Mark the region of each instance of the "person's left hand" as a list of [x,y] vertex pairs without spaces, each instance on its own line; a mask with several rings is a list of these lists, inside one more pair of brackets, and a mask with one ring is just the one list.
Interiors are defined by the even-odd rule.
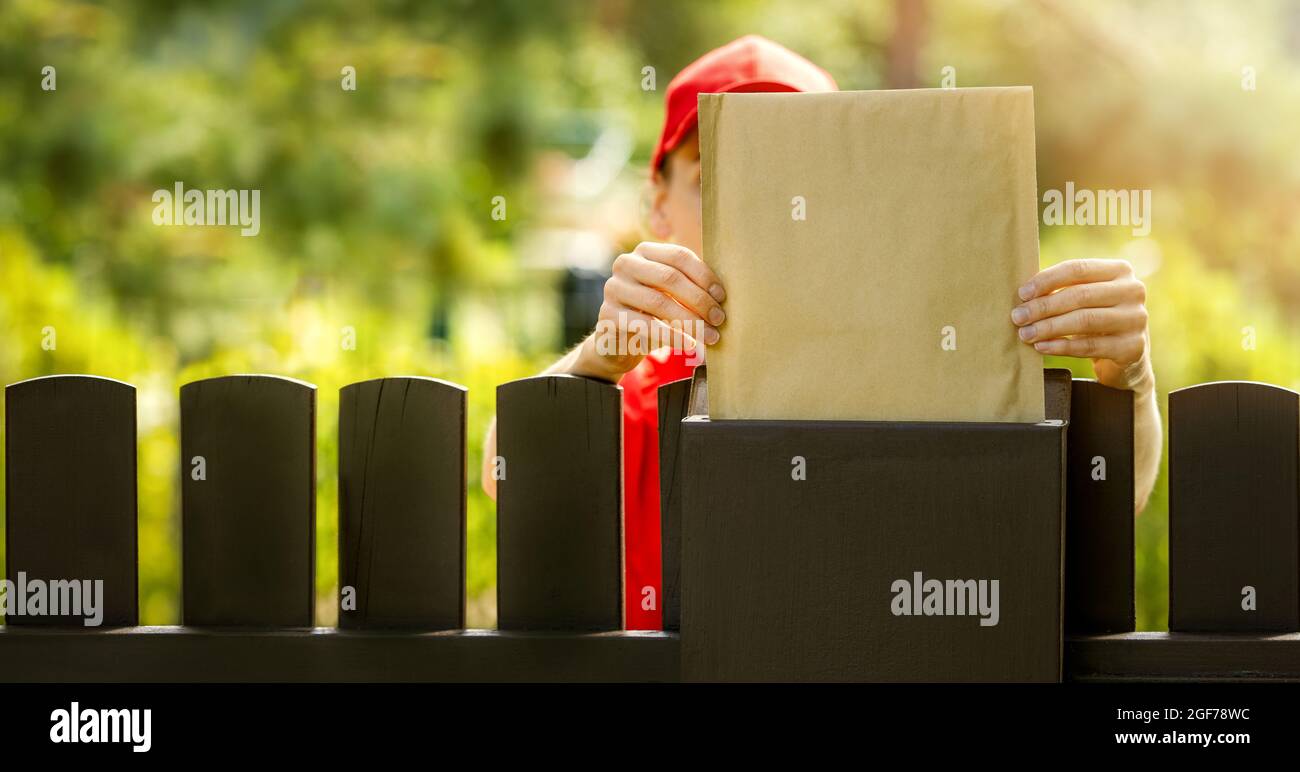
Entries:
[[1107,386],[1143,393],[1155,387],[1149,356],[1148,314],[1145,305],[1146,289],[1126,260],[1078,259],[1063,262],[1041,271],[1020,288],[1019,295],[1023,303],[1011,311],[1012,320],[1019,328],[1020,339],[1044,354],[1092,358],[1097,380]]

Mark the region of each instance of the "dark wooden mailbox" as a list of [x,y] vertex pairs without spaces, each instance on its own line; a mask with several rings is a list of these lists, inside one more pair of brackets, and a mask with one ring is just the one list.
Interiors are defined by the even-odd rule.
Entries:
[[716,681],[1058,681],[1061,671],[1063,510],[1065,422],[1032,424],[728,421],[691,417],[682,422],[683,458],[682,667],[685,680]]

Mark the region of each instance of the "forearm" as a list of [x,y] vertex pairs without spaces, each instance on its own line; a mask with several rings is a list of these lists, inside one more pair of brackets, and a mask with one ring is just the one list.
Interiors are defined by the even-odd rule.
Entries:
[[1134,460],[1135,516],[1144,509],[1153,490],[1159,470],[1162,450],[1162,424],[1154,389],[1147,391],[1134,393]]
[[481,485],[483,490],[491,499],[496,500],[497,490],[496,481],[494,474],[496,451],[496,416],[494,415],[489,424],[484,441],[481,469]]
[[[1139,359],[1116,372],[1107,370],[1105,375],[1119,382],[1107,385],[1132,390],[1134,403],[1133,420],[1134,488],[1135,515],[1139,514],[1146,506],[1154,488],[1159,471],[1163,444],[1162,425],[1156,394],[1154,369],[1151,361],[1149,342],[1147,342]],[[1149,341],[1148,334],[1144,332],[1144,339]]]

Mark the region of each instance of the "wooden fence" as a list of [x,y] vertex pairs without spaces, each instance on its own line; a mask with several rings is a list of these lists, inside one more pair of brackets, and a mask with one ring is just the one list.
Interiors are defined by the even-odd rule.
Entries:
[[[1170,633],[1134,633],[1133,446],[1131,395],[1049,369],[1046,381],[1049,420],[1037,425],[831,422],[708,422],[704,368],[660,390],[663,580],[658,592],[665,632],[623,632],[621,389],[570,375],[529,378],[498,387],[498,630],[464,630],[466,389],[431,377],[383,378],[345,386],[339,399],[339,628],[314,628],[315,387],[264,374],[229,376],[188,383],[180,390],[182,625],[137,627],[136,408],[132,385],[93,376],[49,376],[5,388],[6,578],[10,581],[103,580],[103,627],[86,628],[80,615],[11,615],[0,629],[0,681],[539,681],[1300,679],[1300,394],[1262,383],[1207,383],[1170,394]],[[927,580],[998,581],[992,611],[917,604]],[[915,577],[916,588],[892,597],[885,587]]]

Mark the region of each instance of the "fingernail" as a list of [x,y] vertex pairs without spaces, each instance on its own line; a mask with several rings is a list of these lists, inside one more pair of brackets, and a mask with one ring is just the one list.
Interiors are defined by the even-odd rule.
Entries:
[[725,289],[719,284],[714,283],[710,288],[709,292],[714,299],[719,302],[725,301],[726,297]]
[[1019,337],[1024,341],[1031,341],[1035,336],[1035,325],[1028,325],[1030,326],[1022,327],[1019,331]]
[[720,308],[712,308],[709,313],[709,321],[714,325],[718,325],[722,324],[726,317],[725,313]]
[[1028,320],[1029,314],[1028,310],[1023,307],[1016,307],[1011,313],[1011,317],[1014,323],[1018,324],[1022,324]]
[[1019,288],[1018,292],[1020,299],[1026,301],[1031,299],[1034,297],[1034,293],[1032,284],[1027,284]]
[[702,335],[705,345],[712,345],[716,344],[720,337],[719,332],[711,327],[706,327]]
[[1046,341],[1042,341],[1034,344],[1034,348],[1041,353],[1046,353],[1049,347]]

